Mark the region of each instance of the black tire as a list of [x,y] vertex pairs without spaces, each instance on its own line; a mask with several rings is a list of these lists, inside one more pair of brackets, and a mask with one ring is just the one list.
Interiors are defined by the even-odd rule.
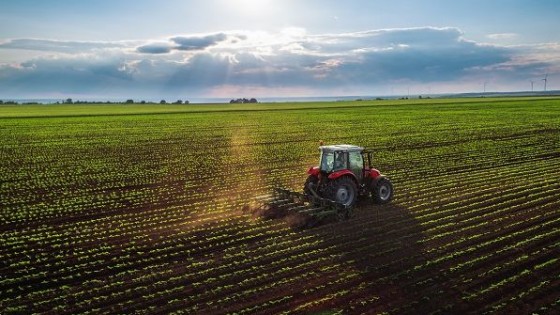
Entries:
[[327,194],[327,198],[342,204],[346,206],[352,207],[356,203],[358,195],[357,187],[354,181],[348,176],[344,176],[332,181],[328,185]]
[[388,203],[392,200],[393,194],[393,188],[392,184],[388,178],[382,178],[373,183],[372,192],[371,190],[372,197],[375,203],[380,204],[384,204]]

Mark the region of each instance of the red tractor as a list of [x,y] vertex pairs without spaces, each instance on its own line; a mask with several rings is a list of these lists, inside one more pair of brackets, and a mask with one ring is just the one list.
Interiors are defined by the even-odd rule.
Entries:
[[343,144],[341,145],[319,146],[321,153],[319,166],[313,167],[308,170],[309,175],[305,183],[302,193],[279,187],[275,188],[272,194],[256,197],[257,206],[246,208],[264,218],[270,218],[290,217],[294,227],[312,227],[323,219],[334,215],[340,220],[347,220],[353,216],[353,207],[360,196],[371,196],[376,203],[383,204],[390,202],[393,196],[393,187],[389,179],[371,166],[372,153],[361,147]]
[[326,199],[334,201],[347,207],[352,207],[360,196],[366,196],[370,195],[375,202],[379,204],[384,204],[390,202],[393,196],[393,187],[389,179],[371,166],[372,158],[372,152],[358,146],[342,144],[340,145],[319,146],[321,152],[320,161],[320,165],[310,168],[307,172],[309,175],[304,186],[304,194],[309,200],[318,199]]

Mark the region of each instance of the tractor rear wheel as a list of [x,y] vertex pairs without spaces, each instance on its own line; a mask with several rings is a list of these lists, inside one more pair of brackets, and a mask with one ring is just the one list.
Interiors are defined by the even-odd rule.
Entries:
[[344,176],[332,181],[328,184],[327,195],[328,198],[346,206],[352,207],[357,201],[358,192],[357,187],[354,181],[349,176]]
[[392,184],[389,179],[385,178],[381,178],[376,182],[374,184],[371,191],[372,197],[375,202],[379,204],[385,204],[391,201],[393,194],[393,188]]

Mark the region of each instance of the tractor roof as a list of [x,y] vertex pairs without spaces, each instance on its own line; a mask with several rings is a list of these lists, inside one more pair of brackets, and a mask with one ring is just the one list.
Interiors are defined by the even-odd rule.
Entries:
[[364,150],[364,148],[359,146],[344,144],[338,144],[340,145],[335,145],[321,146],[319,147],[321,151],[326,151],[330,152],[339,151],[345,151],[349,152],[354,151],[358,151],[360,152]]

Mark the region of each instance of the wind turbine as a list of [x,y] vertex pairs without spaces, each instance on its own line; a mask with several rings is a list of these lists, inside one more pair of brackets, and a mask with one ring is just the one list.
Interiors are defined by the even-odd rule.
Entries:
[[534,81],[531,80],[530,83],[531,81],[531,92],[535,91],[534,90]]
[[544,81],[544,91],[546,92],[547,87],[547,83],[548,73],[546,74],[544,79],[541,80]]

